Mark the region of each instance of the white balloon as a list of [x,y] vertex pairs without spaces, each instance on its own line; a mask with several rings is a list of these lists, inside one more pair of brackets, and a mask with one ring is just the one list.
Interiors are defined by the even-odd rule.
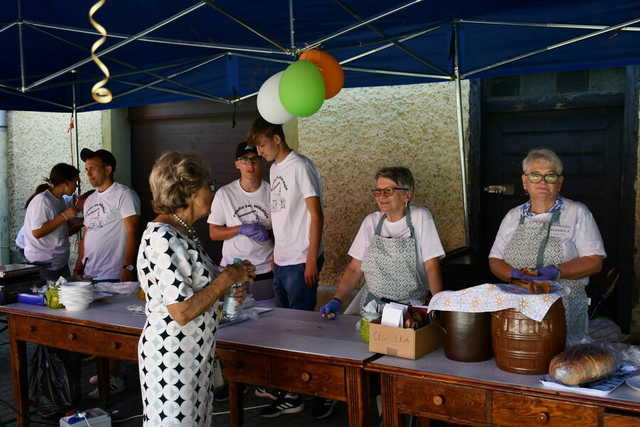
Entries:
[[257,96],[257,107],[260,114],[265,120],[273,124],[282,124],[288,121],[294,117],[285,109],[280,100],[279,91],[279,84],[284,71],[282,71],[273,75],[262,84]]

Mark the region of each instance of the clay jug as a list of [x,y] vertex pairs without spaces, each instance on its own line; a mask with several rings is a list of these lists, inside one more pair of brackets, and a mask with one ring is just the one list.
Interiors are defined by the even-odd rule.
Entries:
[[491,346],[491,313],[474,313],[450,311],[442,311],[440,314],[444,331],[444,349],[446,357],[452,360],[464,362],[476,362],[490,359],[493,353]]
[[491,314],[492,333],[492,340],[497,366],[505,371],[523,374],[547,374],[550,360],[557,354],[563,351],[565,346],[566,334],[565,312],[561,299],[558,299],[551,307],[542,321],[538,322],[527,317],[514,309],[502,310]]

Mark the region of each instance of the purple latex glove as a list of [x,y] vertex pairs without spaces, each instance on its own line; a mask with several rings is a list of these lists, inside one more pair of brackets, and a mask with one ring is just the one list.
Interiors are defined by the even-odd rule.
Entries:
[[512,269],[511,274],[511,280],[517,279],[520,280],[529,281],[542,280],[537,276],[531,276],[524,273],[521,270],[517,269]]
[[327,319],[335,319],[341,306],[341,302],[335,298],[332,299],[320,309],[320,313],[322,318]]
[[560,272],[557,267],[553,265],[549,265],[541,268],[537,268],[538,275],[536,280],[543,281],[557,281],[560,276]]
[[259,242],[263,242],[269,240],[270,238],[269,232],[259,223],[249,223],[240,225],[238,233],[246,236],[254,240]]

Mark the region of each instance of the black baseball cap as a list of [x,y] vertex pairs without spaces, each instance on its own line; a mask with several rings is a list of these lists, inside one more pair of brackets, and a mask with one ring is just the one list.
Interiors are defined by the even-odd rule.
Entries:
[[106,166],[111,166],[114,171],[116,167],[116,160],[112,153],[106,150],[101,149],[94,151],[88,148],[83,148],[80,153],[81,160],[84,161],[91,158],[100,158]]
[[236,159],[238,159],[245,155],[249,153],[253,153],[258,154],[257,152],[257,148],[254,146],[249,145],[247,142],[242,142],[237,146],[236,153]]

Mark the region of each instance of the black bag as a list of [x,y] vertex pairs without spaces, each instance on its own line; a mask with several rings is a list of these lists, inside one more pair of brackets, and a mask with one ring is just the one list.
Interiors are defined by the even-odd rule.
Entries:
[[48,418],[54,416],[61,415],[67,412],[71,406],[71,394],[69,381],[67,371],[63,362],[56,349],[51,348],[41,345],[37,345],[29,366],[29,397],[33,406],[41,417]]

